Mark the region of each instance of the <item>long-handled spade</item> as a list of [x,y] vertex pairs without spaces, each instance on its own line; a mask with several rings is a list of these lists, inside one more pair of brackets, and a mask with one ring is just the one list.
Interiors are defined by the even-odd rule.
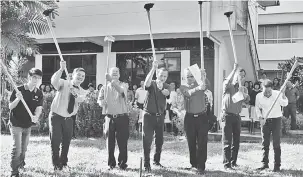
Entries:
[[[233,34],[231,27],[231,22],[230,17],[232,13],[233,15],[233,11],[229,11],[227,12],[226,12],[223,14],[227,17],[228,21],[229,32],[232,46],[234,59],[236,64],[238,64],[238,60],[236,50],[234,41]],[[240,79],[239,81],[238,79],[239,85],[240,86],[242,86]]]
[[[43,14],[45,17],[47,21],[52,37],[56,47],[61,61],[64,61],[59,45],[53,29],[50,18],[50,14],[56,9],[48,9],[44,11]],[[67,68],[65,68],[66,79],[69,80],[70,80],[69,74]]]
[[230,17],[233,12],[234,11],[228,11],[230,12],[226,12],[223,14],[227,17],[228,21],[229,32],[231,40],[232,47],[233,51],[234,59],[235,59],[235,63],[238,64],[238,61],[236,52],[235,45],[234,41],[233,34],[231,27],[231,22]]
[[[108,46],[107,50],[108,48],[107,54],[107,58],[106,69],[106,73],[110,72],[109,71],[109,62],[111,50],[112,43],[116,40],[115,39],[113,36],[106,36],[104,39],[105,43],[106,41]],[[105,100],[108,98],[106,97],[107,93],[106,95],[107,89],[107,81],[105,77],[104,97],[104,101]],[[103,110],[105,110],[104,108]]]
[[[203,3],[202,1],[198,1],[199,7],[199,16],[200,32],[200,43],[201,59],[201,69],[203,73],[205,74],[204,58],[204,49],[203,45],[204,47],[203,40],[203,23],[202,14],[203,16],[202,9],[202,3]],[[206,76],[204,74],[203,76],[201,79],[202,79],[202,83],[206,84],[205,83]]]
[[[15,82],[14,81],[12,77],[9,73],[6,66],[5,65],[2,60],[2,57],[0,60],[1,69],[2,68],[4,72],[7,76],[9,80],[9,81],[12,85],[14,89],[17,92],[15,93],[19,93],[20,92],[17,87]],[[36,120],[34,120],[33,121],[34,117],[31,111],[25,101],[23,97],[21,100],[21,101],[23,104],[28,113],[32,119],[32,121],[35,123]]]
[[[149,30],[151,45],[152,47],[153,59],[154,61],[158,60],[156,59],[156,55],[155,51],[153,38],[151,24],[150,14],[150,10],[154,5],[154,3],[148,3],[144,5],[145,10],[146,9],[148,20]],[[142,177],[143,160],[143,158],[141,155],[140,160],[140,163],[139,176]],[[143,131],[142,133],[142,143],[143,141]],[[143,151],[142,154],[140,154],[143,155]]]
[[288,75],[286,79],[279,92],[279,93],[275,99],[275,100],[271,106],[269,110],[264,118],[266,120],[268,117],[273,108],[276,103],[282,92],[285,88],[287,83],[291,77],[292,75],[292,74],[298,65],[302,65],[303,63],[303,58],[299,58],[297,57],[295,62],[292,67],[291,70]]

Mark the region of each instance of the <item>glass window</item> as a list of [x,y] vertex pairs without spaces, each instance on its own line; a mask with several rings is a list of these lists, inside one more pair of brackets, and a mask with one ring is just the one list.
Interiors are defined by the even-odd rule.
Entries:
[[258,39],[264,39],[265,36],[264,31],[264,26],[259,26],[258,29]]
[[264,44],[264,40],[258,40],[259,45],[260,44]]
[[277,40],[265,40],[265,44],[273,44],[277,43]]
[[265,39],[277,39],[277,26],[266,26],[265,31]]
[[278,37],[279,39],[284,38],[291,38],[290,25],[279,25],[278,28]]
[[299,24],[301,25],[293,25],[292,28],[292,38],[299,38],[303,39],[303,24]]

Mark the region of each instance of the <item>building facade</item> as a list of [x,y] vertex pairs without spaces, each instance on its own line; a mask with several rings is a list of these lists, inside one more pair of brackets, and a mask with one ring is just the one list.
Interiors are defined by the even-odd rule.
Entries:
[[[96,85],[105,83],[106,61],[109,55],[109,67],[116,66],[120,68],[121,80],[126,81],[132,84],[137,84],[145,78],[150,69],[152,60],[151,46],[149,37],[147,16],[144,7],[144,2],[98,2],[86,1],[78,2],[60,2],[59,16],[55,20],[56,25],[55,32],[69,71],[76,67],[84,67],[87,72],[87,77],[83,85],[85,88],[90,81]],[[247,70],[247,80],[257,81],[257,72],[259,68],[259,60],[256,46],[257,12],[257,1],[225,1],[217,1],[203,2],[204,60],[204,67],[211,84],[211,90],[214,94],[215,115],[219,115],[221,107],[222,81],[232,71],[234,60],[228,28],[228,23],[224,12],[233,11],[231,18],[231,27],[233,31],[239,65]],[[169,71],[168,82],[184,83],[183,70],[187,67],[196,63],[201,66],[199,30],[199,6],[197,2],[156,2],[151,11],[151,22],[157,58],[162,66],[166,67]],[[44,75],[43,82],[50,82],[50,77],[59,67],[59,57],[50,34],[43,36],[34,36],[41,45],[41,54],[35,56],[35,66],[43,70]],[[115,39],[110,52],[104,38],[108,35],[113,35]]]
[[303,10],[302,12],[303,2],[301,1],[282,1],[280,6],[269,8],[265,10],[267,11],[259,10],[258,45],[258,50],[261,68],[266,72],[268,77],[272,79],[276,77],[281,78],[283,73],[282,74],[282,69],[278,68],[278,63],[283,63],[288,60],[295,56],[299,57],[303,57]]

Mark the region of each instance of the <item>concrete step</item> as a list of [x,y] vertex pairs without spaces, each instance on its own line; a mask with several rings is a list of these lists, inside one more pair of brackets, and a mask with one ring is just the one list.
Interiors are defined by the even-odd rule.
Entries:
[[[242,130],[240,137],[240,142],[260,142],[262,141],[261,134],[260,132],[256,132],[253,134],[248,133],[250,132],[243,132]],[[209,141],[221,141],[222,139],[222,133],[220,129],[218,132],[212,133],[208,133],[208,137]]]
[[289,130],[289,133],[292,135],[303,135],[303,130]]

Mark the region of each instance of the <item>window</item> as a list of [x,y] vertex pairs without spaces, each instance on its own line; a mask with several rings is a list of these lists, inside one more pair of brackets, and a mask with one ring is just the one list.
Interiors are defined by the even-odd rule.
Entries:
[[[117,54],[117,66],[120,70],[120,80],[126,82],[128,82],[130,86],[131,86],[135,84],[139,86],[140,85],[140,81],[144,81],[146,77],[152,66],[153,59],[151,53],[119,53],[121,54]],[[174,81],[178,83],[180,83],[181,79],[180,75],[181,69],[181,53],[179,52],[160,52],[156,54],[156,56],[159,61],[159,67],[164,67],[168,69],[169,73],[168,80],[167,78],[167,83]]]
[[258,28],[258,43],[261,44],[266,44],[285,43],[303,43],[303,24],[284,24],[282,25],[260,25]]
[[[63,55],[63,57],[67,64],[67,69],[69,73],[72,73],[74,68],[81,67],[85,69],[86,73],[86,77],[84,81],[81,85],[84,89],[87,89],[89,83],[93,83],[96,87],[96,57],[95,53],[90,55]],[[43,56],[42,59],[42,65],[43,75],[42,82],[45,83],[50,83],[51,77],[59,68],[60,66],[60,57],[55,55],[53,56]],[[62,78],[66,78],[65,71],[64,73],[63,71]]]

